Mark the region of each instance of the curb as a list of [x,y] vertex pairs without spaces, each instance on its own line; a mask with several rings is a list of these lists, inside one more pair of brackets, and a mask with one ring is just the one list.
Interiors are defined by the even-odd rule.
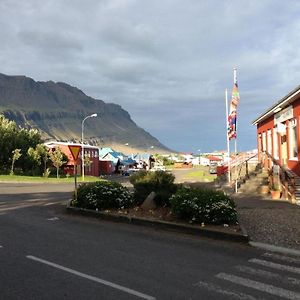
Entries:
[[264,243],[258,242],[249,241],[249,244],[254,247],[269,251],[287,255],[298,256],[300,257],[300,250],[296,250],[296,249],[282,247]]
[[165,230],[181,233],[185,233],[195,235],[201,237],[205,237],[235,242],[244,243],[248,243],[249,239],[248,235],[242,230],[243,234],[237,233],[228,233],[220,231],[187,225],[157,220],[151,220],[144,218],[132,217],[121,215],[116,215],[108,214],[103,212],[99,212],[92,210],[79,208],[68,205],[67,208],[67,212],[70,213],[77,214],[90,217],[98,218],[102,220],[124,223],[145,226]]

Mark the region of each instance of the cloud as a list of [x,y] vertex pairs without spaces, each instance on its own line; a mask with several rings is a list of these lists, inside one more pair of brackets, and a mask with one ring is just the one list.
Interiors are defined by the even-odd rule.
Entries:
[[44,2],[33,0],[24,1],[2,0],[0,4],[0,37],[1,41],[0,56],[0,72],[10,74],[23,74],[38,80],[64,81],[79,88],[89,95],[107,102],[115,102],[127,109],[137,123],[172,148],[188,151],[192,150],[225,148],[225,115],[224,92],[227,87],[230,93],[232,86],[232,68],[238,67],[238,79],[241,98],[239,109],[239,144],[242,149],[254,148],[256,144],[255,137],[255,128],[251,126],[251,121],[299,84],[300,60],[298,53],[300,43],[300,21],[298,17],[300,12],[300,3],[295,0],[283,2],[267,0],[242,1],[195,1],[169,0],[163,1],[113,0],[61,1],[51,0]]

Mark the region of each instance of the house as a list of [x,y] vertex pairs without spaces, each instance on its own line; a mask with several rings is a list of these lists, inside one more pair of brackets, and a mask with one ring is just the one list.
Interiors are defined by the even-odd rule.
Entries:
[[[72,175],[74,174],[74,168],[75,162],[71,152],[69,146],[76,146],[80,147],[80,150],[76,164],[77,164],[77,174],[82,174],[82,159],[81,161],[82,153],[82,144],[76,143],[60,142],[54,141],[50,141],[43,144],[50,149],[54,150],[59,147],[64,154],[68,157],[68,161],[63,167],[64,173]],[[85,175],[95,176],[99,176],[99,151],[98,147],[93,146],[89,145],[84,145],[84,149],[85,157],[88,157],[90,162],[89,164],[85,163],[84,170]]]
[[264,168],[275,171],[280,178],[284,194],[284,198],[294,201],[298,201],[298,193],[300,196],[300,190],[298,191],[298,185],[300,181],[300,133],[299,129],[300,119],[300,85],[274,104],[258,117],[254,120],[252,124],[257,126],[258,159],[262,162]]
[[209,161],[208,157],[204,156],[200,156],[200,165],[205,166],[209,166]]
[[132,158],[136,161],[137,165],[139,168],[143,168],[147,170],[151,169],[154,165],[155,160],[153,156],[151,154],[147,153],[142,153],[138,154],[132,155]]
[[112,148],[108,147],[102,147],[104,148],[99,148],[99,158],[100,160],[104,157],[109,153],[114,152],[114,150]]
[[184,160],[184,162],[188,163],[192,163],[192,161],[194,158],[193,154],[191,153],[181,153],[183,154],[179,154],[182,156]]

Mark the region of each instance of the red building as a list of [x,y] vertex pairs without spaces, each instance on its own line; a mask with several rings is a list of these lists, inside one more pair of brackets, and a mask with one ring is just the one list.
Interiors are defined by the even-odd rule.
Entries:
[[[99,164],[99,148],[94,146],[88,145],[84,145],[84,147],[85,157],[89,157],[90,162],[89,164],[85,163],[85,170],[84,174],[87,175],[94,176],[98,176],[100,175]],[[80,146],[81,148],[81,144],[58,142],[54,141],[52,142],[45,143],[45,146],[52,149],[59,147],[64,154],[68,157],[68,161],[66,165],[64,167],[64,172],[67,174],[73,175],[74,173],[74,160],[69,148],[69,146]],[[82,159],[81,161],[82,154],[80,150],[80,152],[77,161],[77,172],[78,174],[82,174],[81,167],[82,169]]]
[[300,86],[299,86],[280,100],[267,110],[255,120],[254,120],[252,124],[257,126],[257,138],[259,159],[263,164],[264,167],[270,170],[276,165],[283,187],[286,199],[297,199],[297,189],[300,173],[300,116]]

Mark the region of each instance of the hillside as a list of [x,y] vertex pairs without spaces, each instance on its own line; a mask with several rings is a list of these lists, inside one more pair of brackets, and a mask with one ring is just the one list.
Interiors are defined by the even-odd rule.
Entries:
[[129,150],[135,150],[145,151],[152,146],[159,152],[169,150],[165,146],[143,129],[137,126],[128,113],[119,105],[95,99],[86,95],[80,90],[65,83],[49,81],[45,82],[37,82],[30,78],[23,76],[8,76],[0,73],[0,112],[10,119],[15,121],[18,125],[28,128],[36,128],[41,131],[43,138],[67,141],[81,141],[81,126],[82,120],[87,116],[97,112],[98,117],[89,119],[84,123],[84,138],[92,144],[101,146],[114,146],[116,149],[121,148],[126,151],[123,144],[129,144]]

